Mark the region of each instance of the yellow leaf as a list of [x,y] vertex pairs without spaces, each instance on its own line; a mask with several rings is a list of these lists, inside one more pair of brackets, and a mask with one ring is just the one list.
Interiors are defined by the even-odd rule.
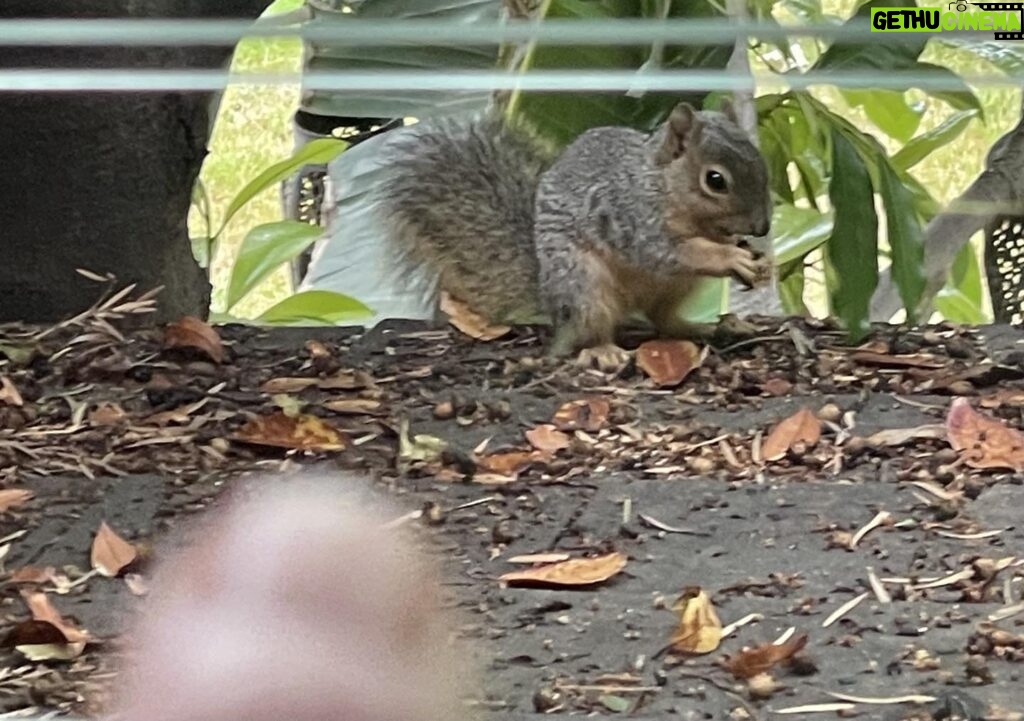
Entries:
[[696,654],[705,654],[715,650],[719,646],[722,636],[722,625],[706,593],[698,587],[685,588],[674,608],[679,614],[680,622],[670,641],[670,648],[676,652]]

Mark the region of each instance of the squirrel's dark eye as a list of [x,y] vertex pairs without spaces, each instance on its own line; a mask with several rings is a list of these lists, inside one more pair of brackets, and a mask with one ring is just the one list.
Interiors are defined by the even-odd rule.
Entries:
[[707,188],[713,192],[720,193],[724,193],[728,190],[726,178],[719,172],[714,170],[708,170],[705,176],[705,181]]

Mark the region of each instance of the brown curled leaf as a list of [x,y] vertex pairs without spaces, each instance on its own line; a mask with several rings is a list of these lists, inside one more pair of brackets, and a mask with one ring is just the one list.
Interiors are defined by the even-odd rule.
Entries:
[[499,578],[500,581],[513,585],[548,586],[581,586],[597,584],[607,580],[621,572],[627,563],[626,554],[615,552],[606,555],[589,558],[582,558],[541,565],[528,569],[506,573]]
[[788,451],[798,443],[802,443],[809,447],[815,445],[820,438],[821,430],[821,422],[811,410],[805,407],[779,423],[772,428],[761,447],[761,453],[763,458],[768,461],[772,461],[784,458]]

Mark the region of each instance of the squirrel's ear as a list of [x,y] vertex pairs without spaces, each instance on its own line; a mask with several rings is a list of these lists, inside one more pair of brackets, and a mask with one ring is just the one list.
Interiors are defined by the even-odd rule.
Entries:
[[698,120],[696,110],[689,104],[684,102],[676,106],[666,122],[664,129],[664,141],[656,156],[656,161],[660,164],[667,164],[680,157],[685,153],[689,140],[697,126]]
[[738,117],[736,113],[734,105],[731,99],[725,97],[720,105],[719,111],[733,122],[738,124]]

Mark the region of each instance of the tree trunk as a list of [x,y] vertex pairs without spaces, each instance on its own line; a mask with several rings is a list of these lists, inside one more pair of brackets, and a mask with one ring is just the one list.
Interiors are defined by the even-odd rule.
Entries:
[[[0,155],[5,171],[0,176],[0,320],[51,321],[79,312],[97,299],[97,284],[76,273],[77,268],[116,275],[119,286],[137,282],[140,292],[162,286],[157,322],[186,314],[207,315],[210,291],[206,275],[192,257],[186,223],[192,190],[204,157],[210,129],[212,93],[39,93],[2,96],[3,131],[0,135]],[[0,68],[220,68],[230,57],[232,48],[1,48]],[[0,7],[0,18],[35,17],[257,17],[270,0],[47,0],[5,0]]]

